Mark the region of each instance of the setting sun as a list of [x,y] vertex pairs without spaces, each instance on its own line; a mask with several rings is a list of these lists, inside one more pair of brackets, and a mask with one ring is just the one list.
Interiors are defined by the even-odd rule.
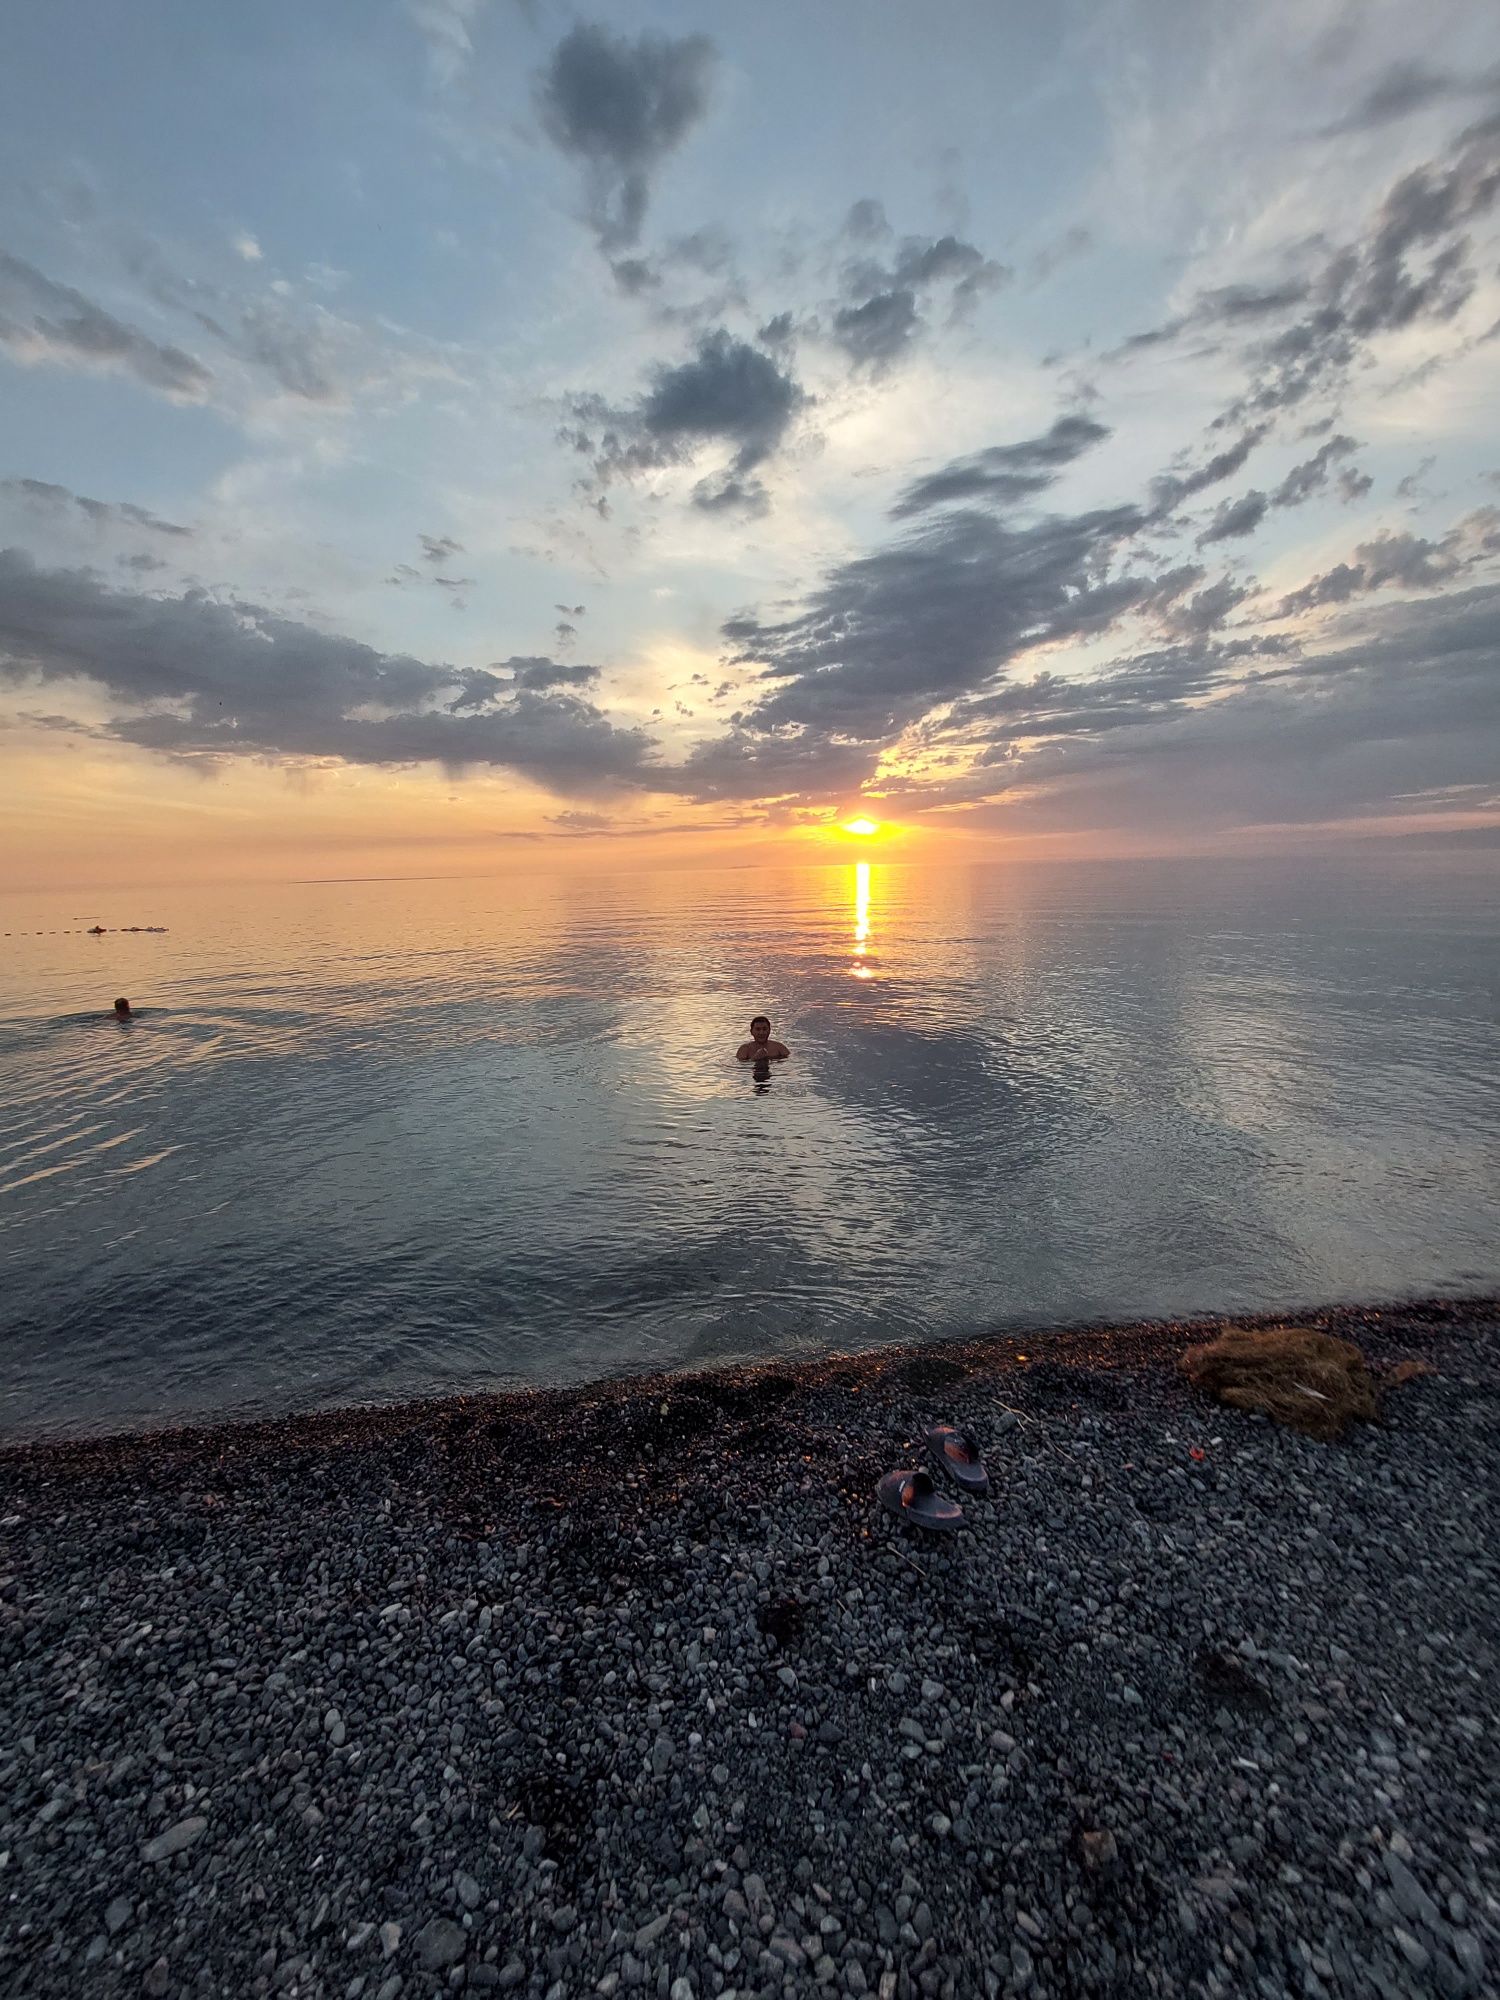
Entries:
[[862,836],[870,836],[876,834],[880,829],[879,823],[865,817],[859,817],[843,824],[843,830],[851,834]]

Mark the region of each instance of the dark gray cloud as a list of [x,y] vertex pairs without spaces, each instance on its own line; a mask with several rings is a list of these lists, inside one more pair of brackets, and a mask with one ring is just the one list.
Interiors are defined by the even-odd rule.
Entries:
[[1108,427],[1086,416],[1071,414],[1057,418],[1046,434],[1010,445],[994,446],[955,461],[907,486],[890,511],[895,518],[909,517],[933,507],[974,500],[988,500],[1003,504],[1025,499],[1054,483],[1060,469],[1109,436]]
[[1139,509],[1118,506],[1017,528],[971,508],[943,513],[896,543],[835,566],[795,617],[776,624],[745,616],[725,624],[734,664],[754,664],[776,688],[736,721],[747,731],[795,728],[872,743],[888,739],[936,704],[973,691],[1017,654],[1048,641],[1099,632],[1152,597],[1152,577],[1110,574],[1113,559],[1145,523]]
[[692,357],[676,366],[659,365],[646,392],[635,404],[619,410],[592,396],[573,399],[575,426],[564,433],[565,440],[592,458],[597,482],[692,461],[706,445],[728,446],[732,454],[727,472],[702,482],[693,497],[696,505],[707,510],[759,506],[764,496],[753,474],[776,449],[807,399],[794,377],[766,353],[720,328],[700,336]]
[[1328,136],[1378,129],[1439,102],[1492,95],[1500,91],[1500,71],[1492,70],[1482,76],[1460,77],[1432,70],[1416,59],[1394,62],[1371,86],[1359,104],[1343,118],[1325,129]]
[[418,540],[422,547],[424,560],[435,565],[447,562],[454,554],[464,553],[464,545],[449,536],[435,537],[419,532]]
[[856,364],[879,370],[890,365],[910,348],[923,323],[912,290],[902,288],[875,293],[857,305],[838,308],[833,317],[834,338]]
[[187,527],[164,519],[133,502],[106,502],[75,493],[63,486],[30,478],[14,478],[0,481],[0,491],[11,495],[35,511],[56,516],[76,510],[98,527],[133,528],[174,538],[189,538],[193,531]]
[[501,765],[569,793],[641,781],[652,745],[643,730],[621,728],[577,692],[598,670],[531,657],[507,660],[496,669],[460,669],[386,653],[238,599],[220,600],[200,591],[160,597],[119,590],[87,570],[43,570],[18,550],[0,551],[0,678],[17,684],[86,680],[99,686],[124,711],[107,728],[116,738],[177,756],[335,757],[358,763],[391,765],[434,760],[450,768]]
[[1349,457],[1358,448],[1354,439],[1340,433],[1326,441],[1311,458],[1293,467],[1270,497],[1275,507],[1297,506],[1325,488],[1336,469],[1336,461]]
[[1218,643],[1202,639],[1134,654],[1092,678],[1082,679],[1045,672],[955,705],[932,740],[961,739],[978,748],[978,772],[987,775],[990,766],[1012,760],[1015,744],[1153,726],[1185,710],[1190,702],[1223,687],[1259,649],[1244,642]]
[[1413,589],[1433,589],[1500,555],[1500,509],[1489,507],[1475,510],[1436,541],[1405,531],[1385,531],[1356,547],[1352,561],[1339,563],[1282,598],[1273,616],[1286,618],[1329,605],[1341,604],[1391,585]]
[[543,690],[560,686],[585,686],[596,682],[600,676],[600,669],[593,665],[556,662],[544,656],[512,657],[502,665],[510,672],[512,685],[531,690]]
[[1402,176],[1386,193],[1364,238],[1331,254],[1308,288],[1305,305],[1284,329],[1264,343],[1257,355],[1256,379],[1240,407],[1254,412],[1284,409],[1342,383],[1371,338],[1424,322],[1449,322],[1471,298],[1477,281],[1467,230],[1500,202],[1500,117],[1499,113],[1468,128],[1441,161],[1427,163]]
[[700,802],[735,800],[825,803],[829,798],[861,790],[873,775],[881,753],[877,744],[840,741],[816,730],[770,730],[736,725],[719,738],[694,750],[681,765],[654,780],[655,789],[678,791]]
[[176,402],[204,401],[213,379],[208,369],[180,346],[158,342],[120,320],[71,287],[54,282],[33,265],[0,250],[0,344],[22,362],[48,362],[122,373]]
[[702,34],[675,39],[645,32],[634,40],[616,36],[600,24],[580,23],[559,43],[537,90],[543,123],[556,146],[585,167],[590,222],[606,254],[625,249],[638,242],[656,169],[682,142],[707,109],[714,64],[713,46]]
[[1197,538],[1198,545],[1203,546],[1248,535],[1260,524],[1270,505],[1269,496],[1257,489],[1252,489],[1237,500],[1224,502],[1217,508],[1209,526]]
[[1163,514],[1172,511],[1186,498],[1233,475],[1243,466],[1251,453],[1267,435],[1270,425],[1262,423],[1244,432],[1236,442],[1217,453],[1191,472],[1170,472],[1159,476],[1150,483],[1154,507]]
[[[926,327],[925,313],[945,294],[950,318],[961,317],[983,293],[1007,282],[1013,273],[985,257],[976,246],[949,234],[934,238],[908,237],[881,259],[864,252],[844,265],[840,301],[831,313],[832,338],[859,367],[882,373],[906,354]],[[844,227],[845,236],[866,247],[892,234],[879,202],[856,202]]]
[[1500,116],[1499,112],[1467,127],[1439,157],[1404,174],[1387,189],[1362,237],[1336,248],[1304,245],[1304,255],[1317,253],[1315,269],[1262,284],[1239,284],[1200,294],[1188,311],[1123,343],[1117,355],[1161,344],[1194,332],[1212,343],[1226,335],[1248,340],[1251,385],[1220,421],[1253,423],[1340,388],[1375,338],[1425,322],[1434,326],[1453,319],[1472,298],[1478,277],[1470,230],[1500,204]]
[[1249,668],[1239,680],[1221,683],[1218,699],[1175,707],[1151,726],[1062,732],[1031,755],[996,763],[990,803],[965,816],[968,824],[1004,826],[1012,832],[1119,828],[1183,833],[1212,828],[1321,822],[1449,802],[1454,796],[1488,797],[1494,781],[1494,745],[1500,725],[1500,679],[1492,670],[1500,624],[1500,584],[1383,608],[1377,624],[1363,618],[1333,635],[1338,649]]

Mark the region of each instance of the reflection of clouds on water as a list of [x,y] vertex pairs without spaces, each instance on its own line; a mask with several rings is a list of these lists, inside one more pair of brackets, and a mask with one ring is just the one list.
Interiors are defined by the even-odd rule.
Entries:
[[[326,1402],[925,1336],[994,1323],[1277,1304],[1292,1296],[1371,1296],[1493,1280],[1486,1136],[1494,1111],[1493,918],[1473,897],[1447,905],[1376,883],[1356,923],[1338,894],[1274,880],[1225,916],[1225,875],[922,869],[866,862],[800,871],[555,882],[322,885],[178,899],[169,937],[111,939],[103,1011],[75,1011],[100,985],[99,940],[37,941],[0,1025],[0,1321],[12,1391],[4,1421],[129,1422],[270,1401]],[[752,1014],[766,1011],[791,1061],[736,1063]],[[103,1039],[110,997],[144,996],[143,1032]]]

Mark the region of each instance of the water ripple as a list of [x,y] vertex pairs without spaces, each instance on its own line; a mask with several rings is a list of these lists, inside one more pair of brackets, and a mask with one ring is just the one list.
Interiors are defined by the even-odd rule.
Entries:
[[[914,870],[867,868],[549,882],[327,885],[172,900],[162,934],[12,936],[0,1022],[0,1309],[10,1429],[80,1428],[921,1338],[985,1326],[1407,1293],[1495,1282],[1497,924],[1493,889],[1482,879],[1254,869]],[[795,1051],[764,1085],[731,1057],[749,1015],[766,1008]],[[127,1027],[105,1011],[120,990],[141,1008]]]

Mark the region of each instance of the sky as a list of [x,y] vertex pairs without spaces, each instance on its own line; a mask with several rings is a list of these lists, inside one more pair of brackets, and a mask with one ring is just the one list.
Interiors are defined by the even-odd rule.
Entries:
[[1396,839],[1482,845],[1500,824],[1500,15],[1469,1],[951,0],[937,15],[896,0],[568,9],[535,0],[266,0],[255,8],[60,0],[13,17],[0,87],[0,843],[13,887],[656,865],[841,853],[861,839],[895,857],[1230,853]]

